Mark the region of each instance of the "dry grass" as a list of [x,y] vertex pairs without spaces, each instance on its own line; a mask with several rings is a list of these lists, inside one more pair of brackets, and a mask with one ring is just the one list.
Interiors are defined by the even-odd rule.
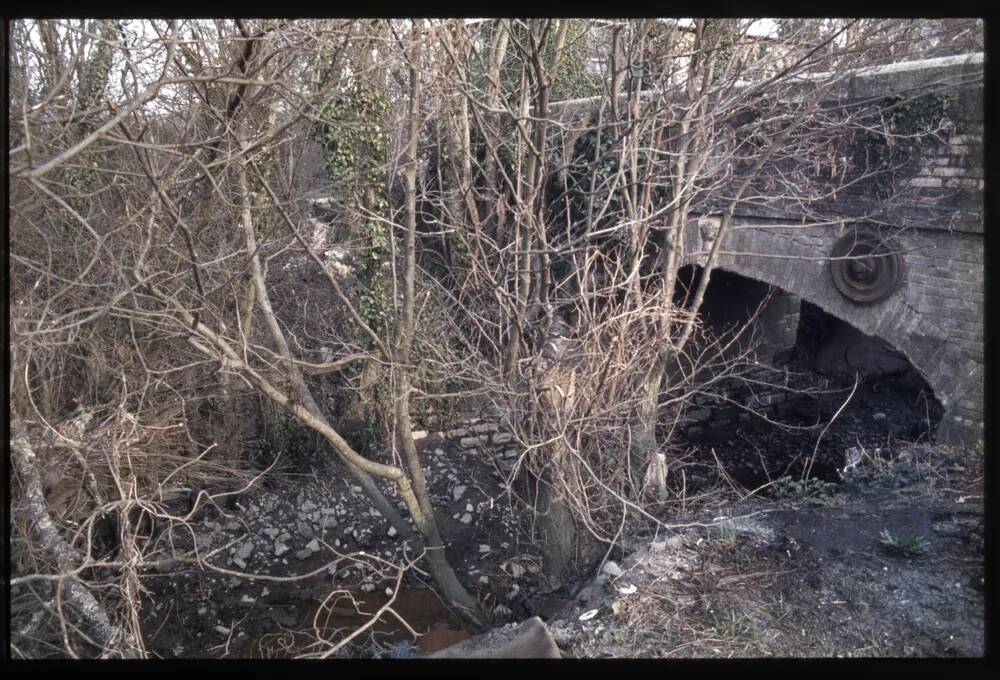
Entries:
[[[575,636],[569,643],[571,653],[577,657],[604,656],[681,658],[700,657],[706,658],[759,656],[767,653],[767,632],[773,617],[773,607],[764,594],[781,572],[754,569],[741,561],[738,546],[713,537],[710,530],[678,534],[667,540],[655,541],[639,552],[636,564],[617,580],[612,579],[611,588],[619,593],[612,599],[610,615],[602,615],[601,624],[584,629],[584,634]],[[630,594],[626,584],[636,586],[636,591]]]

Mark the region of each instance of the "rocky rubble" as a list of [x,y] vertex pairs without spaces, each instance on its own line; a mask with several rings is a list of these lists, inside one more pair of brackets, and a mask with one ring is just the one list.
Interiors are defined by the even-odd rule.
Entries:
[[[174,572],[158,586],[181,592],[180,619],[169,620],[164,639],[177,638],[168,647],[192,650],[205,647],[204,637],[218,644],[229,638],[245,641],[278,627],[301,625],[304,613],[334,587],[365,593],[382,593],[395,582],[389,575],[350,560],[337,561],[339,555],[363,554],[397,565],[415,557],[413,546],[371,505],[363,491],[334,461],[328,471],[315,470],[304,483],[298,475],[286,481],[278,479],[238,497],[232,509],[209,507],[198,515],[192,526],[201,555],[222,549],[208,561],[221,569],[242,574],[238,577],[212,572]],[[530,597],[553,588],[541,576],[539,552],[513,511],[506,478],[518,454],[509,444],[511,438],[493,423],[471,421],[455,432],[427,434],[417,442],[450,562],[498,623],[527,615]],[[276,582],[254,577],[303,575],[316,571],[317,575],[300,581]],[[404,505],[387,484],[382,491],[407,514]],[[475,432],[475,441],[463,447],[460,440]],[[165,610],[151,612],[160,627]],[[175,536],[178,548],[185,548],[185,536]]]

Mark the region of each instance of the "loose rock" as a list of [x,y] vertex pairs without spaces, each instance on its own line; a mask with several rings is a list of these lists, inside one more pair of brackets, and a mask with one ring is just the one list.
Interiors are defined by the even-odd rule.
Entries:
[[612,561],[607,561],[602,568],[602,572],[613,578],[620,576],[625,572],[616,562]]
[[253,553],[254,547],[253,543],[248,541],[242,544],[238,549],[235,556],[241,560],[248,560]]

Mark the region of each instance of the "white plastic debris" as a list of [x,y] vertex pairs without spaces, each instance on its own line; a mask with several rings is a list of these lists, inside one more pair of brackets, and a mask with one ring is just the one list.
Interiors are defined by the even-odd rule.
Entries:
[[593,619],[598,613],[600,609],[592,609],[580,615],[579,618],[580,621],[587,621]]

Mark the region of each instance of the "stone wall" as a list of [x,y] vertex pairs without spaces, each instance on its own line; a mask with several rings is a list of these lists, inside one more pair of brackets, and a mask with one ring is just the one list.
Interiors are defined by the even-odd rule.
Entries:
[[[903,353],[928,382],[947,412],[937,436],[947,441],[973,441],[983,435],[983,269],[982,237],[976,234],[928,230],[905,230],[894,237],[906,261],[902,285],[893,295],[878,304],[860,305],[844,297],[836,288],[830,275],[829,254],[840,233],[839,229],[742,220],[728,235],[718,264],[719,268],[774,285],[814,304],[866,334],[881,338]],[[704,228],[704,221],[716,222],[710,218],[701,218],[688,225],[686,264],[702,264],[712,242],[703,237],[715,230]]]
[[[793,204],[776,201],[769,207],[744,205],[737,208],[737,223],[724,244],[720,268],[768,283],[786,292],[788,309],[775,306],[763,327],[780,339],[783,322],[788,333],[796,317],[790,313],[797,296],[809,301],[866,334],[884,340],[903,353],[928,382],[947,411],[937,436],[944,441],[976,441],[983,433],[984,278],[983,257],[983,55],[978,53],[887,65],[856,72],[831,93],[831,102],[849,106],[894,97],[909,101],[933,92],[948,99],[949,131],[920,145],[919,157],[893,180],[894,198],[888,205],[876,207],[880,221],[891,231],[905,261],[902,285],[887,300],[862,306],[841,295],[831,280],[829,259],[834,243],[853,222],[871,213],[877,196],[872,186],[841,193],[828,204],[810,208],[843,217],[844,223],[833,227],[805,227]],[[703,263],[718,219],[698,218],[689,225],[684,265]],[[552,111],[566,122],[588,123],[598,99],[554,103]]]
[[[982,53],[888,65],[859,72],[831,95],[835,100],[847,103],[891,96],[914,98],[931,91],[948,97],[949,132],[922,145],[916,163],[893,179],[894,198],[878,215],[905,262],[901,286],[888,299],[872,304],[858,304],[844,297],[832,283],[829,258],[834,244],[858,217],[872,212],[875,198],[871,187],[844,193],[821,210],[844,218],[837,226],[806,227],[792,206],[763,212],[758,206],[739,206],[734,226],[723,246],[719,267],[769,284],[812,303],[868,335],[885,341],[904,354],[931,386],[946,412],[937,435],[943,441],[972,442],[982,437],[984,408],[983,114]],[[701,264],[709,251],[719,220],[704,216],[689,223],[684,264]]]
[[785,407],[799,397],[796,390],[808,385],[800,379],[793,384],[788,381],[789,374],[785,373],[783,384],[779,373],[771,366],[762,366],[757,369],[746,372],[742,379],[727,380],[718,395],[700,394],[693,397],[694,407],[686,410],[677,424],[678,430],[690,439],[699,439],[706,427],[727,429],[742,423],[748,423],[754,418],[766,417],[780,421],[786,414]]

